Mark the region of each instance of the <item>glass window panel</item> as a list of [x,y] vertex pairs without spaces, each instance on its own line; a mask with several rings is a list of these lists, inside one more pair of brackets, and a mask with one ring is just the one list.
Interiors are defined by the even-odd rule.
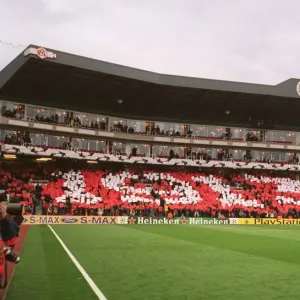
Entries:
[[39,116],[39,119],[42,115],[45,119],[48,115],[49,117],[49,110],[45,108],[41,108],[34,106],[27,106],[26,109],[26,115],[28,120],[36,120],[36,117]]
[[4,142],[8,144],[17,145],[21,145],[21,141],[19,137],[18,131],[8,130],[4,130]]
[[11,118],[23,119],[25,114],[25,105],[9,102],[5,102],[4,100],[1,110],[1,114],[6,117]]
[[128,128],[127,121],[128,120],[120,119],[118,121],[120,131],[125,133],[126,131],[127,133]]
[[286,138],[285,138],[287,142],[290,142],[294,144],[296,143],[296,134],[293,132],[286,132]]
[[174,123],[173,128],[174,128],[173,133],[176,136],[185,136],[185,131],[184,124],[177,124],[179,123],[175,124]]
[[197,153],[200,152],[205,152],[206,150],[206,148],[193,147],[192,150],[193,151]]
[[199,125],[190,125],[190,131],[192,131],[192,136],[197,136],[195,137],[200,136],[200,132],[199,127],[200,129]]
[[125,154],[126,152],[126,144],[122,143],[120,143],[114,142],[113,144],[112,151],[113,149],[113,153],[121,154]]
[[144,144],[129,144],[130,153],[131,153],[133,148],[136,148],[137,150],[137,155],[149,156],[150,154],[150,145]]
[[4,136],[7,135],[9,135],[15,133],[15,131],[11,130],[6,130],[5,128],[4,132]]
[[235,139],[244,139],[244,130],[239,128],[232,128],[231,131],[232,137]]
[[158,126],[161,135],[171,135],[174,128],[174,125],[170,123],[165,123],[157,122],[155,123],[156,129]]
[[210,154],[213,159],[216,159],[218,155],[219,151],[223,150],[221,149],[212,148],[211,151],[211,153]]
[[146,129],[146,122],[144,121],[129,120],[118,118],[110,118],[110,129],[111,131],[122,132],[127,132],[131,133],[135,132],[140,133],[145,133]]
[[161,148],[161,152],[163,156],[169,156],[170,150],[172,147],[168,146],[162,146]]
[[126,123],[126,127],[127,125],[126,131],[129,133],[133,133],[137,131],[137,121],[131,120],[127,120]]
[[175,124],[169,123],[169,126],[170,130],[169,128],[170,134],[171,135],[175,135],[176,130],[175,129]]
[[91,126],[93,127],[101,130],[105,130],[107,129],[106,118],[107,117],[103,116],[92,115],[90,116]]
[[146,155],[145,156],[150,154],[150,145],[144,144],[146,145],[140,144],[138,149],[138,153],[142,155]]
[[222,137],[226,130],[224,127],[208,126],[208,135],[209,137],[220,138]]
[[106,142],[104,141],[102,141],[90,140],[89,149],[91,151],[96,151],[100,152],[105,153],[106,146]]
[[68,142],[69,140],[69,138],[64,136],[58,136],[48,135],[48,144],[50,147],[54,147],[63,148],[64,144]]
[[59,123],[64,124],[68,123],[67,122],[67,115],[68,115],[66,111],[62,110],[54,109],[50,108],[52,109],[49,109],[49,118],[52,119],[53,119]]
[[90,115],[90,118],[91,122],[98,122],[98,123],[102,121],[106,121],[106,117],[101,115]]
[[46,134],[30,133],[30,135],[31,141],[33,145],[42,146],[47,146],[48,144],[48,136]]
[[260,139],[260,131],[258,131],[246,130],[245,136],[245,140],[250,141],[259,141]]
[[294,153],[282,153],[281,156],[282,160],[280,161],[284,161],[288,162],[293,163],[293,159]]
[[10,102],[6,102],[6,109],[9,110],[13,111],[18,105],[17,103]]
[[171,135],[169,136],[176,135],[176,132],[178,136],[185,135],[184,125],[183,124],[165,123],[159,122],[155,122],[155,127],[161,136],[162,135]]
[[116,118],[110,118],[110,129],[111,131],[120,132],[123,130],[123,120]]
[[167,146],[157,145],[153,145],[153,155],[160,156],[168,156],[169,154],[169,147]]
[[142,121],[130,120],[124,120],[127,127],[129,133],[137,132],[138,133],[145,133],[146,129],[146,122]]
[[208,135],[208,127],[199,125],[190,125],[190,128],[192,132],[192,136],[199,137],[197,136],[203,137],[207,137]]
[[296,141],[296,137],[295,133],[291,132],[273,131],[267,131],[265,135],[266,137],[266,141],[277,142],[295,143]]
[[209,157],[213,158],[213,151],[212,150],[214,149],[210,148],[206,148],[204,153],[206,153],[208,157]]
[[178,155],[180,157],[184,157],[184,147],[175,147],[169,146],[157,145],[153,145],[152,151],[153,155],[158,156],[168,157],[170,155],[170,151],[172,150],[174,151],[174,155]]
[[91,116],[89,114],[83,113],[74,112],[73,114],[73,118],[78,120],[80,125],[82,126],[80,127],[89,127],[91,123]]
[[5,137],[5,131],[7,130],[3,129],[0,129],[1,139],[1,141],[4,141]]
[[77,148],[81,150],[89,150],[89,141],[88,139],[78,138],[72,138],[72,146],[75,148]]
[[184,158],[185,154],[184,156],[184,147],[174,147],[174,151],[175,155],[178,155],[180,159],[181,158]]
[[263,161],[264,157],[266,156],[266,152],[262,151],[264,152],[260,151],[253,151],[252,149],[251,154],[252,152],[252,156],[254,160]]
[[230,150],[230,152],[232,155],[232,159],[237,160],[241,160],[243,159],[242,155],[243,157],[243,152],[242,150],[238,150],[234,149],[236,150]]
[[136,121],[135,132],[140,133],[145,133],[146,131],[146,122],[142,121]]
[[276,162],[279,161],[281,161],[281,157],[280,152],[274,152],[270,153],[270,154],[268,158]]

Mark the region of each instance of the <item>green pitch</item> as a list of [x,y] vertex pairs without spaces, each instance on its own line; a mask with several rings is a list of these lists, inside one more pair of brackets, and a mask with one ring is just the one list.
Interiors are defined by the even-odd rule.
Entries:
[[[257,300],[286,299],[299,299],[300,287],[300,228],[296,226],[238,226],[234,225],[220,226],[164,225],[54,225],[53,228],[108,300],[152,300],[179,299],[194,300],[207,299],[230,300],[253,299]],[[17,267],[6,297],[7,300],[78,300],[98,299],[48,227],[43,225],[30,227],[21,256],[21,262]]]

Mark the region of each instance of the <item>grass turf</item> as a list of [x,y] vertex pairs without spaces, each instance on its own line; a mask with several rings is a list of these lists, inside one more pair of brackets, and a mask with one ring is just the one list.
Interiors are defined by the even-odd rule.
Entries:
[[[169,299],[209,299],[213,298],[222,300],[259,299],[299,299],[300,288],[297,281],[300,276],[300,228],[296,226],[228,226],[162,225],[117,225],[113,226],[97,225],[54,225],[54,229],[107,298],[108,300],[123,299],[121,300],[150,299],[160,300]],[[96,299],[91,290],[47,226],[31,226],[22,253],[22,259],[16,270],[6,298],[7,300],[22,299],[53,299],[57,300],[74,299]]]

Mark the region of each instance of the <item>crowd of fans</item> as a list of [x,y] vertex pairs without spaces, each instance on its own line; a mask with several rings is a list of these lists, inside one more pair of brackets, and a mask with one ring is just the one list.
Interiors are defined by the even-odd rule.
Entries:
[[6,105],[5,107],[4,105],[1,110],[1,115],[6,117],[9,118],[23,119],[24,117],[24,107],[22,106],[16,106],[12,109],[7,109]]
[[28,131],[17,131],[9,134],[5,135],[4,139],[4,143],[14,145],[16,145],[31,144],[31,139]]
[[[96,129],[103,130],[107,130],[107,124],[104,120],[100,121],[96,121],[89,124],[83,121],[77,116],[72,113],[66,112],[62,122],[60,122],[60,117],[57,113],[49,116],[47,113],[41,112],[36,115],[35,118],[29,120],[45,123],[54,124],[60,124],[73,127],[91,128]],[[1,112],[2,116],[9,118],[24,119],[24,106],[16,106],[12,109],[7,109],[4,105]]]
[[[175,137],[184,137],[196,139],[223,140],[243,141],[243,138],[234,138],[231,132],[220,133],[219,136],[202,136],[194,134],[193,130],[186,128],[183,133],[178,130],[163,130],[158,126],[151,122],[147,123],[143,132],[137,132],[134,127],[126,125],[127,123],[116,122],[109,127],[108,122],[104,119],[98,121],[94,121],[90,123],[81,119],[72,112],[64,112],[63,122],[57,113],[49,116],[46,112],[39,112],[33,120],[40,122],[54,124],[60,124],[73,127],[90,128],[105,131],[105,130],[133,134],[140,134]],[[3,116],[10,118],[24,119],[24,105],[14,106],[14,109],[8,109],[4,106],[1,111]],[[254,132],[250,131],[246,135],[245,140],[255,142],[261,141],[263,138],[257,136]],[[292,144],[292,142],[286,141],[277,141],[269,140],[266,142],[282,144]]]
[[37,114],[35,118],[36,121],[41,122],[56,124],[60,124],[59,123],[64,125],[73,127],[90,128],[102,130],[106,130],[107,128],[107,124],[104,120],[100,121],[95,121],[90,124],[81,120],[78,116],[74,116],[73,113],[66,112],[65,116],[64,114],[63,122],[59,122],[59,116],[60,115],[56,114],[49,116],[42,113]]
[[[180,159],[203,160],[208,161],[212,160],[223,161],[239,161],[274,164],[275,163],[286,163],[295,165],[299,164],[299,156],[295,153],[291,156],[290,156],[289,160],[284,162],[276,161],[271,157],[264,156],[261,160],[254,159],[251,150],[247,150],[244,156],[239,159],[234,159],[231,150],[226,148],[218,150],[216,156],[212,157],[209,153],[204,150],[200,151],[195,151],[195,149],[188,147],[185,148],[184,155],[180,155],[172,149],[168,152],[164,152],[158,153],[156,152],[144,154],[140,153],[136,147],[132,147],[130,154],[123,152],[122,153],[123,149],[117,150],[112,150],[109,154],[120,155],[129,155],[135,157],[144,157],[149,156],[157,158]],[[41,146],[45,149],[46,145],[35,144],[32,140],[28,131],[16,131],[6,135],[3,141],[6,144],[14,145],[35,146]],[[70,141],[64,141],[62,145],[61,149],[65,150],[76,151],[89,151],[76,146],[74,146]],[[90,151],[92,152],[105,153],[104,149],[99,151]],[[51,146],[47,148],[58,148],[56,147],[51,147]]]
[[246,135],[246,141],[257,142],[259,141],[259,138],[252,132],[248,132]]
[[[6,190],[9,197],[16,198],[26,205],[28,213],[36,214],[37,207],[41,206],[43,214],[74,215],[155,216],[174,217],[178,216],[193,217],[203,216],[210,217],[276,217],[293,218],[300,217],[300,181],[290,177],[281,177],[265,174],[252,174],[217,173],[213,174],[181,172],[177,171],[167,172],[161,172],[145,170],[140,172],[136,170],[115,172],[105,171],[77,170],[61,171],[57,169],[44,169],[28,170],[19,171],[0,171],[0,188]],[[43,184],[34,184],[35,179],[47,179]]]
[[[125,209],[132,207],[140,208],[140,206],[145,207],[153,213],[164,215],[171,213],[172,216],[209,216],[213,217],[221,214],[227,217],[298,217],[300,210],[300,182],[289,178],[282,178],[278,177],[228,174],[226,176],[199,174],[194,173],[171,172],[162,173],[145,171],[142,175],[138,176],[135,172],[121,172],[114,174],[108,174],[101,179],[103,186],[109,190],[110,196],[120,208],[120,213]],[[146,179],[148,184],[141,183],[141,179]],[[141,209],[134,213],[142,214]]]
[[200,139],[223,140],[228,140],[243,141],[243,139],[235,138],[233,138],[231,132],[221,133],[219,136],[215,137],[203,136],[197,135],[193,133],[193,130],[189,129],[183,131],[185,132],[181,132],[178,130],[172,130],[174,129],[166,130],[161,130],[160,127],[150,123],[146,123],[145,130],[142,132],[136,132],[134,128],[127,125],[127,123],[116,122],[110,129],[110,131],[113,131],[125,133],[129,133],[134,134],[132,133],[151,135],[161,136],[176,137],[184,137],[196,139]]
[[[155,126],[149,123],[146,123],[145,130],[142,132],[136,132],[134,128],[127,125],[127,123],[122,124],[121,122],[117,122],[109,129],[112,131],[134,134],[134,133],[151,135],[166,136],[180,137],[181,133],[177,130],[161,130],[159,126]],[[187,135],[191,137],[192,133],[192,132],[193,131],[189,130]]]

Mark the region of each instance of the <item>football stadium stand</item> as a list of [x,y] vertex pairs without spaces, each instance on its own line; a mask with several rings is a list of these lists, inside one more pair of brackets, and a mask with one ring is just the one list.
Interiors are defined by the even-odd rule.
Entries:
[[101,171],[91,170],[63,171],[58,169],[48,168],[41,169],[37,168],[23,171],[14,170],[10,172],[1,170],[0,174],[1,182],[1,188],[5,190],[11,199],[16,198],[26,206],[27,213],[35,213],[37,207],[42,206],[44,214],[77,215],[130,215],[177,216],[244,217],[280,217],[297,218],[300,213],[300,181],[291,175],[282,177],[261,172],[254,174],[216,171],[211,174],[202,172],[137,170]]
[[30,45],[17,58],[0,72],[0,103],[1,109],[0,124],[1,154],[1,185],[6,191],[9,198],[16,198],[26,205],[28,213],[39,214],[39,206],[44,214],[55,214],[166,215],[244,216],[273,216],[298,217],[300,204],[300,166],[299,161],[300,143],[298,79],[292,78],[274,86],[182,77],[158,74],[94,60],[36,46]]

